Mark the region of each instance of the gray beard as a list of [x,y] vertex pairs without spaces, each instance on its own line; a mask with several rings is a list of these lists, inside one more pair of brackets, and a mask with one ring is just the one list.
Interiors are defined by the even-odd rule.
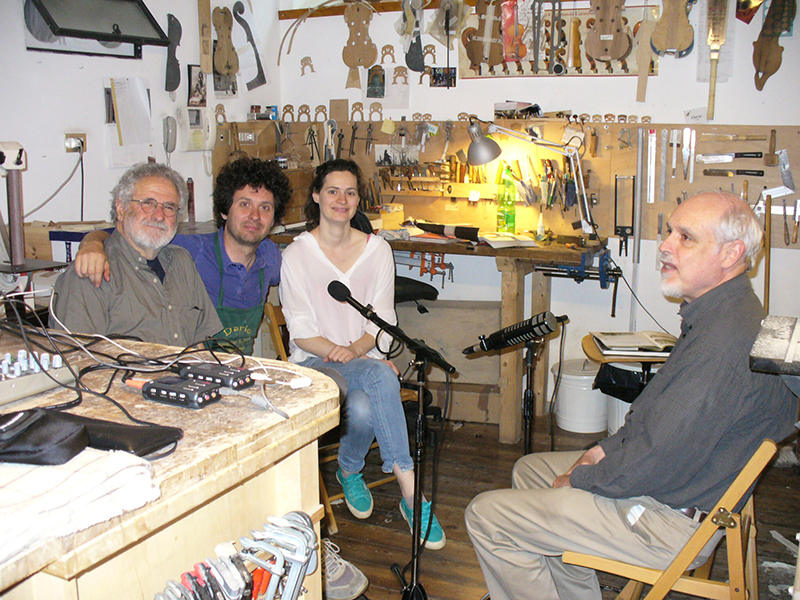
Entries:
[[661,290],[663,294],[667,297],[676,298],[682,298],[682,293],[683,291],[680,283],[671,283],[662,278],[660,285]]
[[169,229],[168,225],[166,229],[162,229],[159,235],[153,236],[143,235],[138,231],[129,232],[131,239],[134,243],[142,248],[158,251],[165,246],[168,245],[175,235],[176,230]]

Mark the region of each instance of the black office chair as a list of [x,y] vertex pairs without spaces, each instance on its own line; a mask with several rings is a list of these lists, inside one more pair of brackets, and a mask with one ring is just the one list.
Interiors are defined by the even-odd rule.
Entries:
[[[432,285],[413,279],[396,275],[395,280],[395,304],[406,302],[414,302],[417,306],[418,312],[422,314],[427,313],[428,309],[421,303],[422,300],[435,301],[438,297],[438,290]],[[351,221],[351,227],[360,231],[370,234],[374,232],[370,221],[367,215],[363,211],[358,210]]]

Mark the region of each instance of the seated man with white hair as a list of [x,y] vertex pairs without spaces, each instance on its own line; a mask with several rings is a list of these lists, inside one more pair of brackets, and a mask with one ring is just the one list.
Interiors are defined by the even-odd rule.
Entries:
[[466,511],[467,529],[477,553],[492,600],[601,600],[601,592],[594,570],[563,563],[562,555],[567,550],[665,570],[766,437],[779,442],[792,433],[797,414],[797,399],[778,376],[750,371],[749,354],[765,313],[746,275],[761,248],[762,230],[749,205],[730,193],[702,192],[679,205],[668,221],[668,236],[660,246],[662,290],[666,296],[683,298],[681,333],[668,359],[637,399],[622,428],[587,451],[530,454],[517,461],[512,474],[512,489],[486,492],[473,499]]
[[169,244],[176,233],[179,216],[187,204],[188,190],[182,177],[168,166],[154,163],[143,163],[134,166],[124,174],[112,192],[112,217],[117,228],[104,245],[115,276],[109,283],[98,288],[90,280],[77,277],[74,263],[59,277],[54,287],[53,313],[49,325],[79,333],[129,336],[148,342],[185,347],[202,341],[220,332],[222,325],[189,253],[185,249]]

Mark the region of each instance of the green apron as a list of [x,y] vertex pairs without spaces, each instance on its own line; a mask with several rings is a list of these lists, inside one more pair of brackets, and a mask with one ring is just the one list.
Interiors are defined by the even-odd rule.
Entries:
[[[254,339],[263,317],[263,301],[252,308],[244,309],[223,306],[223,268],[222,255],[218,235],[214,235],[216,257],[220,275],[220,287],[216,306],[216,310],[223,326],[219,336],[226,338],[234,344],[246,355],[251,355],[253,351]],[[260,295],[264,296],[264,273],[262,268],[259,272]]]

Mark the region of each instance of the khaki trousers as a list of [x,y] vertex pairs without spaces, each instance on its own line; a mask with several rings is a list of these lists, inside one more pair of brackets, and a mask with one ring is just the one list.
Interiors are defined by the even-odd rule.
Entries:
[[695,522],[667,506],[647,496],[625,499],[610,499],[570,487],[552,488],[552,483],[557,476],[569,470],[582,453],[578,452],[529,454],[517,461],[512,474],[512,489],[491,491],[477,495],[466,509],[466,526],[477,554],[492,600],[601,600],[601,595],[596,574],[590,569],[564,564],[560,556],[567,550],[596,555],[660,569],[666,568],[698,526]]

